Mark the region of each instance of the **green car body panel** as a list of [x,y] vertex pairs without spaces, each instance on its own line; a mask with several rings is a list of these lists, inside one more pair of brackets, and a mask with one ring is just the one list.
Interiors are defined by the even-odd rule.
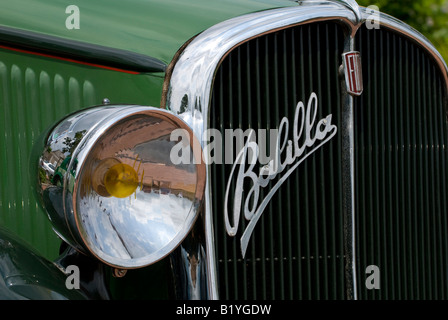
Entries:
[[[61,241],[54,232],[45,212],[39,205],[32,189],[34,182],[30,173],[33,145],[44,136],[46,130],[69,113],[99,104],[106,98],[113,104],[136,104],[160,107],[164,78],[163,65],[168,65],[182,45],[199,33],[211,26],[224,20],[246,13],[297,4],[290,1],[216,1],[212,3],[204,0],[184,1],[76,1],[80,11],[80,28],[76,30],[67,29],[65,23],[70,14],[65,11],[72,2],[66,1],[19,0],[3,4],[0,15],[0,130],[2,137],[0,141],[0,165],[4,169],[0,179],[0,223],[5,229],[0,232],[0,254],[3,259],[14,262],[14,267],[26,276],[49,280],[56,277],[62,281],[66,275],[49,263],[58,258]],[[169,291],[166,287],[166,262],[162,262],[140,270],[130,270],[125,280],[111,277],[110,289],[116,298],[146,297],[152,298],[168,297]],[[146,57],[159,63],[152,72],[127,72],[129,68],[110,64],[86,50],[72,58],[70,46],[71,42],[131,56]],[[46,299],[55,298],[84,298],[75,292],[67,292],[62,288],[56,288],[63,293],[51,295],[47,289],[36,290],[26,298]],[[24,297],[7,289],[6,275],[2,273],[0,297],[21,298]],[[19,241],[10,248],[5,243],[12,243],[10,231],[34,248],[33,253]],[[66,55],[54,53],[54,49],[60,48],[60,41]],[[135,281],[132,291],[127,289],[126,282]],[[147,286],[157,288],[156,293],[150,291]],[[28,36],[34,40],[33,44],[28,43]],[[21,269],[20,263],[29,266]]]
[[65,23],[68,16],[65,12],[66,8],[73,3],[66,1],[53,2],[42,0],[37,1],[25,0],[19,0],[3,5],[0,15],[0,25],[7,26],[53,36],[119,49],[127,50],[156,58],[168,64],[176,52],[187,40],[206,29],[222,21],[247,13],[280,7],[297,5],[293,1],[251,0],[243,1],[233,0],[211,2],[203,0],[183,1],[177,0],[161,1],[147,0],[143,1],[133,0],[124,2],[115,0],[110,2],[104,0],[92,2],[84,0],[75,2],[80,11],[80,28],[76,30],[67,29]]

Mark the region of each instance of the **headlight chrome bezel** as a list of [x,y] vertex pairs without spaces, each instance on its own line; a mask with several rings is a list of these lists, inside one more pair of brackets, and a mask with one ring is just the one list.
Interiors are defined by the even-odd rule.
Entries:
[[[161,260],[173,251],[189,233],[199,215],[205,187],[206,171],[201,151],[195,146],[200,146],[190,127],[181,119],[168,111],[151,107],[131,105],[109,105],[89,108],[67,116],[52,129],[45,139],[45,146],[41,149],[38,166],[38,193],[40,201],[47,212],[56,233],[66,242],[78,250],[92,255],[106,264],[119,269],[130,269],[143,267]],[[99,208],[92,205],[80,208],[79,199],[91,199],[92,187],[85,185],[89,179],[92,157],[108,148],[115,152],[113,145],[103,146],[97,145],[111,134],[116,134],[126,125],[132,126],[131,131],[119,137],[121,144],[130,141],[128,147],[133,152],[137,147],[148,155],[153,154],[155,159],[158,151],[163,160],[156,163],[150,159],[135,159],[135,169],[146,166],[158,176],[173,172],[184,172],[190,184],[183,189],[180,179],[172,176],[164,188],[147,184],[148,172],[140,172],[141,188],[129,197],[122,199],[98,195],[98,203],[104,201],[109,207],[110,228],[103,228],[104,220],[92,218],[92,214],[101,215]],[[168,141],[166,133],[175,129],[182,129],[189,134],[190,147],[194,160],[189,166],[177,167],[172,163],[166,163],[168,149],[177,141]],[[160,217],[147,206],[145,201],[156,204],[161,203],[178,211],[171,213],[161,206]],[[59,167],[53,172],[48,172],[43,165],[58,156],[64,155],[64,160],[58,159]],[[106,230],[116,232],[115,240],[123,243],[115,248],[109,247],[110,243]],[[158,237],[154,234],[158,233],[156,225],[170,230]],[[160,150],[151,153],[147,146],[160,146]],[[130,202],[126,213],[120,214],[126,201]],[[57,183],[55,177],[63,172],[63,179]],[[147,221],[144,226],[137,225],[137,221]],[[93,231],[86,227],[89,223],[95,226]],[[121,154],[121,161],[131,161]],[[116,226],[111,222],[115,214]],[[132,136],[132,132],[139,132],[138,136]],[[160,168],[161,172],[154,172],[154,168]],[[123,237],[130,236],[126,243]],[[65,142],[65,148],[61,147],[61,142]],[[127,223],[125,216],[133,222]],[[116,202],[120,209],[114,209]],[[140,230],[134,232],[131,226]],[[61,169],[63,161],[65,167]],[[142,122],[141,126],[135,123]],[[100,238],[104,241],[94,240]],[[129,248],[137,250],[132,252]]]

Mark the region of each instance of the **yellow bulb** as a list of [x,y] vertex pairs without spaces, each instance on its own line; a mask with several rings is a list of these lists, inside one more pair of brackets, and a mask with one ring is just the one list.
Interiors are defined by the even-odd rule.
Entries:
[[126,164],[120,163],[119,164],[113,165],[106,173],[104,177],[104,184],[106,189],[110,195],[119,198],[124,198],[129,196],[133,194],[137,188],[139,183],[138,179],[138,175],[134,168]]

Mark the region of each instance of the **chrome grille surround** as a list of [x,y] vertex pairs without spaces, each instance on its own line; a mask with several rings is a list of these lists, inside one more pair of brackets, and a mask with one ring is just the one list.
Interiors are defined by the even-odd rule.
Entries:
[[[355,34],[360,26],[370,17],[366,9],[357,7],[354,1],[300,1],[297,7],[276,9],[250,14],[225,21],[208,29],[193,39],[180,51],[168,69],[162,106],[183,118],[193,129],[201,142],[203,130],[209,128],[211,94],[216,71],[228,53],[241,44],[261,35],[290,27],[322,21],[337,21],[347,28],[345,47],[344,52],[353,50]],[[347,299],[357,299],[355,243],[354,163],[353,152],[354,145],[353,120],[353,97],[345,94],[344,99],[343,121],[341,132],[343,138],[344,192],[347,196],[344,200],[347,233],[346,238],[346,271]],[[215,255],[212,204],[211,183],[207,183],[205,192],[204,217],[206,260],[208,299],[219,299]],[[389,28],[419,44],[435,59],[448,85],[448,68],[435,48],[420,33],[388,15],[380,14],[380,25]],[[213,179],[207,167],[208,182]]]

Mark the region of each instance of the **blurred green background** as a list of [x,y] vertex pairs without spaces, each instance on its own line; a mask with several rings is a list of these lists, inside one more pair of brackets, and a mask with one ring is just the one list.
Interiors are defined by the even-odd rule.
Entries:
[[391,15],[407,23],[422,33],[433,43],[442,55],[448,64],[448,0],[362,0],[357,0],[358,4],[362,6],[376,5],[381,12]]

